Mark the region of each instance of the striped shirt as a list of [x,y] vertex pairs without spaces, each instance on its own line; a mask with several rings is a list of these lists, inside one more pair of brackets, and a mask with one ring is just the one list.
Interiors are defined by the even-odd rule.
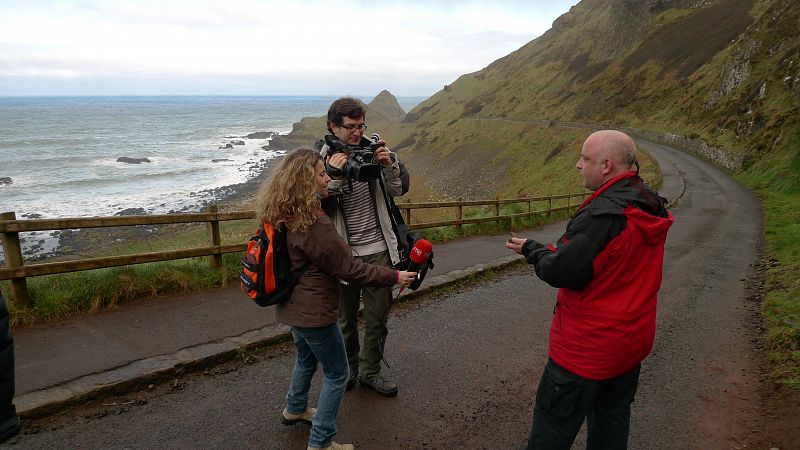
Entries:
[[361,182],[352,180],[352,191],[341,196],[341,207],[345,217],[349,243],[354,253],[363,256],[381,252],[387,249],[377,216],[369,186],[369,182]]

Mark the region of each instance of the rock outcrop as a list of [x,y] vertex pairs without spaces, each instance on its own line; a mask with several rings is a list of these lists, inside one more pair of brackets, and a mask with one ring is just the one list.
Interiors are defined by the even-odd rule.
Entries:
[[271,131],[261,131],[257,132],[251,133],[245,136],[245,138],[250,139],[268,139],[278,133]]
[[140,158],[122,157],[120,157],[115,161],[130,164],[134,164],[149,163],[152,161],[145,157]]
[[397,123],[402,122],[405,117],[406,113],[399,104],[395,96],[386,90],[382,90],[368,105],[368,108],[384,117],[387,121]]

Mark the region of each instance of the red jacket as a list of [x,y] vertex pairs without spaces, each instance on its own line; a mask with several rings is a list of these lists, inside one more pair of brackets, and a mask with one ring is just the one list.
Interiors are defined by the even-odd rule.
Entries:
[[526,259],[534,265],[538,276],[560,290],[550,331],[550,357],[562,367],[585,378],[596,380],[608,379],[626,372],[638,365],[650,352],[654,341],[657,299],[657,293],[661,285],[664,248],[667,232],[675,219],[665,208],[663,199],[647,188],[636,172],[627,172],[609,181],[584,202],[569,223],[565,234],[555,243],[546,246],[529,239],[522,248]]

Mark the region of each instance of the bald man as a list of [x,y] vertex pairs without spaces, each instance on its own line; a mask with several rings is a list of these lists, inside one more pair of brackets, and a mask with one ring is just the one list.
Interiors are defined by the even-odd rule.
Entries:
[[657,295],[661,283],[664,248],[667,232],[675,218],[666,210],[664,199],[646,187],[639,175],[636,160],[636,145],[630,137],[620,131],[604,130],[591,134],[585,141],[576,168],[580,171],[584,186],[594,192],[579,208],[568,224],[566,231],[555,243],[544,245],[532,239],[511,238],[505,246],[524,256],[542,280],[559,289],[549,336],[549,355],[538,388],[528,449],[570,449],[583,421],[587,421],[587,449],[627,449],[631,407],[637,388],[641,361],[650,353],[654,342]]

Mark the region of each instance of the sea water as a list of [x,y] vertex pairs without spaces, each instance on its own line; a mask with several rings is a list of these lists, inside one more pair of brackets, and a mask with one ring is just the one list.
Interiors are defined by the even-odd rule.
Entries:
[[[269,147],[269,138],[245,138],[249,133],[264,132],[286,134],[301,117],[325,115],[330,104],[337,97],[282,96],[233,97],[0,97],[0,212],[15,212],[18,219],[39,218],[105,216],[134,211],[157,214],[179,211],[193,211],[214,200],[214,189],[246,181],[286,151]],[[398,102],[407,112],[424,99],[417,97],[399,97]],[[119,157],[150,161],[137,164],[118,161]],[[368,103],[372,98],[362,97]]]

